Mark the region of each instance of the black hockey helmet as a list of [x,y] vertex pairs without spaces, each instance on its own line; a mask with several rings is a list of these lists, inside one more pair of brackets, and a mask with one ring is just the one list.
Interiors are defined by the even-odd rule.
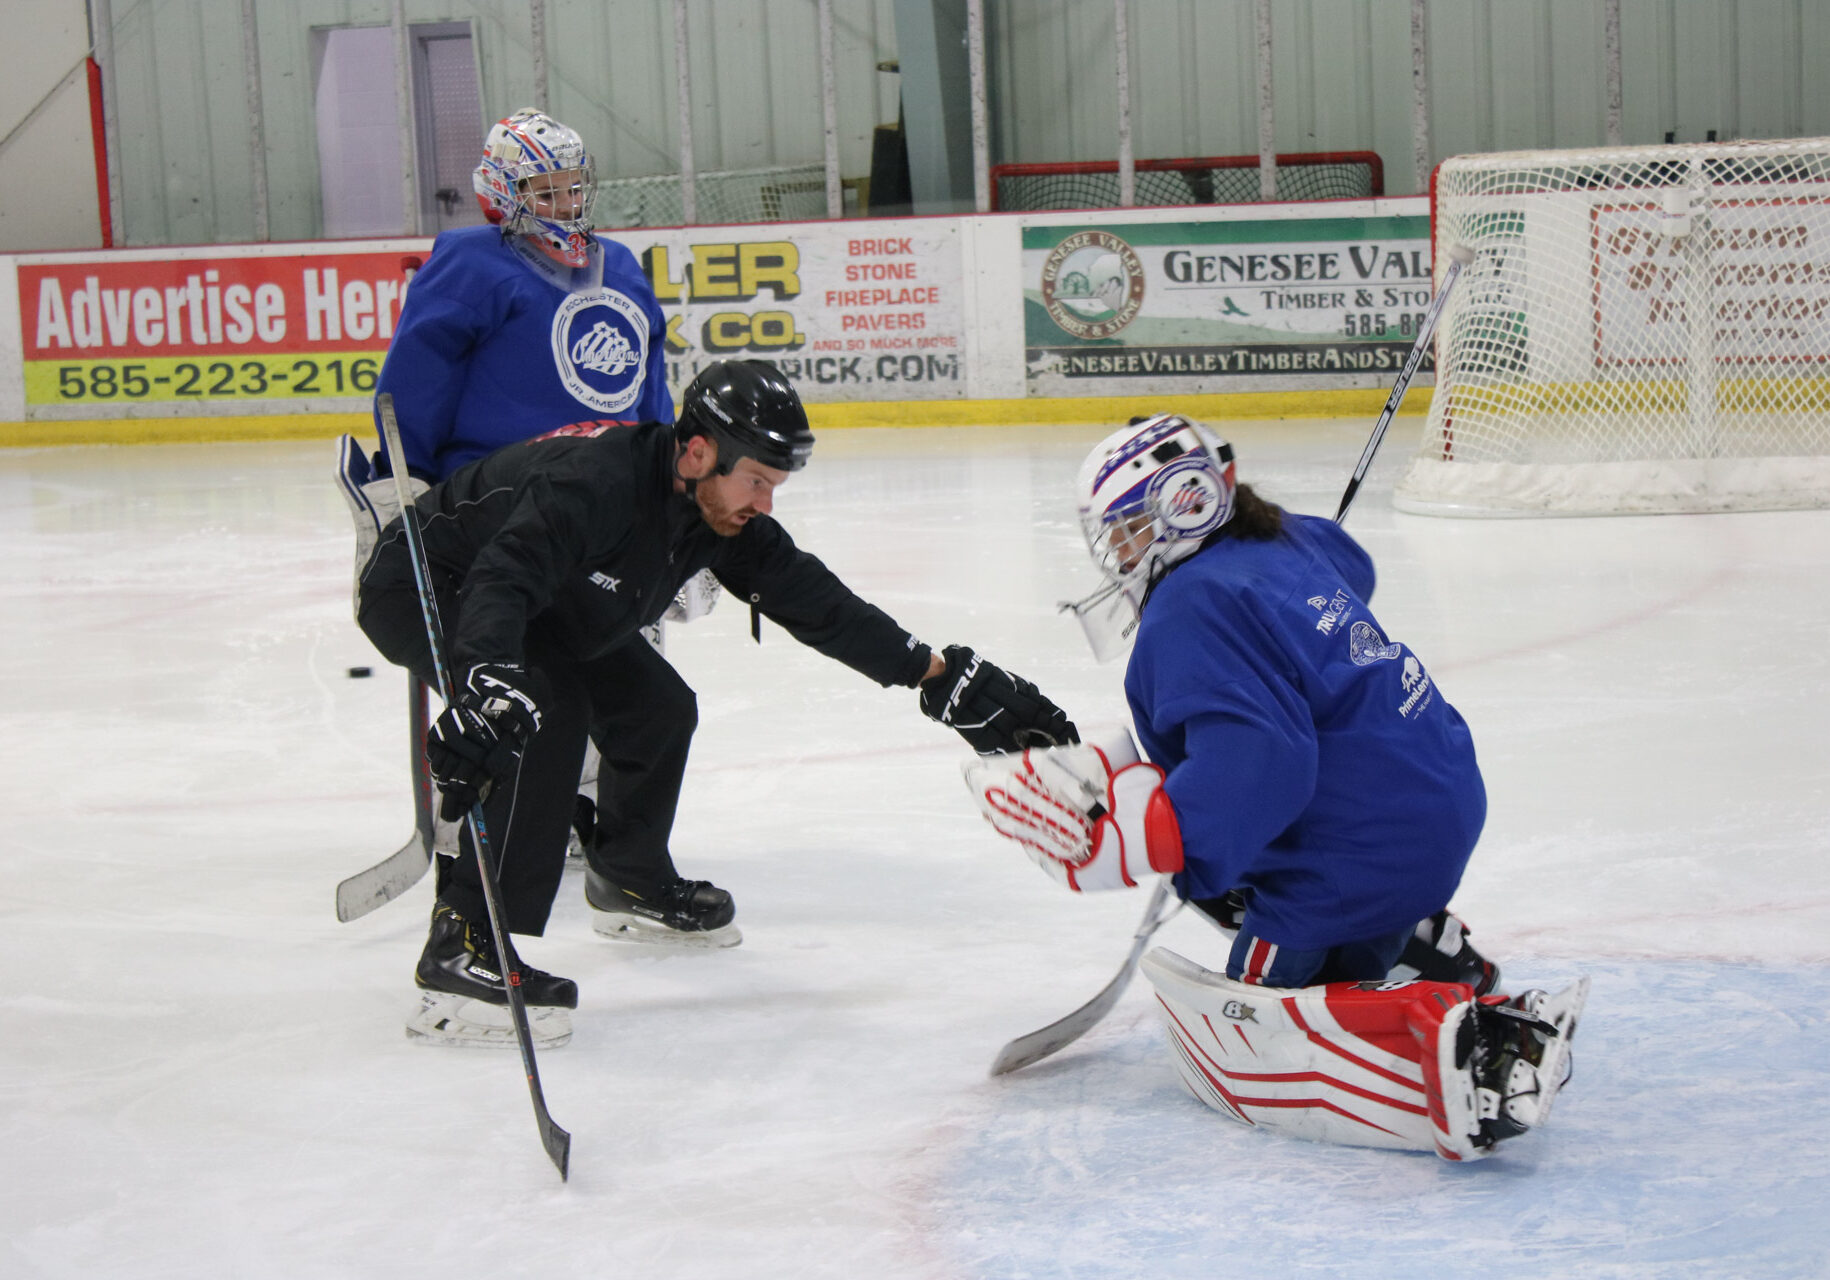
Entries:
[[758,359],[716,362],[702,371],[685,390],[675,426],[676,440],[683,445],[694,436],[707,435],[718,445],[717,474],[728,475],[739,459],[749,456],[765,466],[790,472],[802,469],[811,454],[814,438],[798,395],[775,365]]

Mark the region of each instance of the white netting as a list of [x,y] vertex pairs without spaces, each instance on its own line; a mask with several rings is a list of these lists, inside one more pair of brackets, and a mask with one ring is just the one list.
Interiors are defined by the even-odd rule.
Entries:
[[1435,390],[1420,454],[1399,483],[1395,498],[1400,509],[1447,514],[1610,513],[1747,509],[1830,505],[1830,138],[1795,141],[1488,155],[1447,160],[1438,171],[1433,198],[1434,250],[1439,264],[1457,242],[1475,252],[1440,320]]
[[[825,220],[828,214],[824,165],[817,164],[698,173],[695,180],[696,223],[709,225],[763,222]],[[684,208],[679,174],[600,180],[595,210],[597,224],[605,228],[676,226],[684,224]],[[857,216],[859,179],[848,179],[841,183],[844,216]]]

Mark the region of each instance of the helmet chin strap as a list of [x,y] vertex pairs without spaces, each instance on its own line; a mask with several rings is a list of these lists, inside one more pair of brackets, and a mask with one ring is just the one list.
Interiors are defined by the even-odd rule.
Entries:
[[686,445],[678,445],[672,467],[674,479],[684,486],[684,492],[687,497],[696,501],[696,489],[701,480],[683,475],[680,469],[680,464],[685,455]]

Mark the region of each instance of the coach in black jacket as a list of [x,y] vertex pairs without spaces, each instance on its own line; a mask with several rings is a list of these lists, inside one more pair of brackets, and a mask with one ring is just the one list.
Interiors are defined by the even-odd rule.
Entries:
[[[676,425],[585,423],[503,449],[464,467],[416,501],[417,513],[459,696],[428,735],[428,760],[452,818],[483,795],[510,933],[541,934],[559,886],[587,733],[599,748],[598,829],[588,848],[587,894],[594,909],[712,935],[729,928],[735,909],[725,891],[677,876],[667,846],[697,712],[693,692],[639,631],[658,620],[687,580],[708,567],[726,590],[806,644],[883,684],[921,688],[920,707],[983,752],[1075,739],[1066,715],[1032,686],[957,645],[936,653],[846,586],[770,517],[773,491],[809,457],[814,440],[796,393],[774,367],[758,360],[713,364],[687,388]],[[504,998],[466,829],[466,857],[440,860],[434,926],[416,976],[422,990],[500,1005]],[[383,655],[435,685],[408,549],[397,519],[382,535],[360,581],[359,624]],[[574,1007],[575,985],[520,965],[529,1006]]]

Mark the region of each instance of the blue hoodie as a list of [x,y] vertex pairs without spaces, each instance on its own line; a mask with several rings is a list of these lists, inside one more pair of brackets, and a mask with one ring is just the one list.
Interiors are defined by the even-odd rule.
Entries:
[[433,483],[494,450],[573,423],[598,420],[672,422],[673,410],[664,367],[665,320],[638,261],[625,246],[598,237],[603,266],[601,287],[570,294],[528,265],[494,226],[479,226],[439,234],[425,266],[413,279],[376,388],[393,395],[409,471]]
[[1468,727],[1409,648],[1390,640],[1367,606],[1376,582],[1370,556],[1333,521],[1286,512],[1283,535],[1268,541],[1218,539],[1172,570],[1150,595],[1124,682],[1140,743],[1167,775],[1166,788],[1180,823],[1187,864],[1175,881],[1182,897],[1209,898],[1237,888],[1249,897],[1245,929],[1283,947],[1312,950],[1388,936],[1448,905],[1479,836],[1487,803]]

